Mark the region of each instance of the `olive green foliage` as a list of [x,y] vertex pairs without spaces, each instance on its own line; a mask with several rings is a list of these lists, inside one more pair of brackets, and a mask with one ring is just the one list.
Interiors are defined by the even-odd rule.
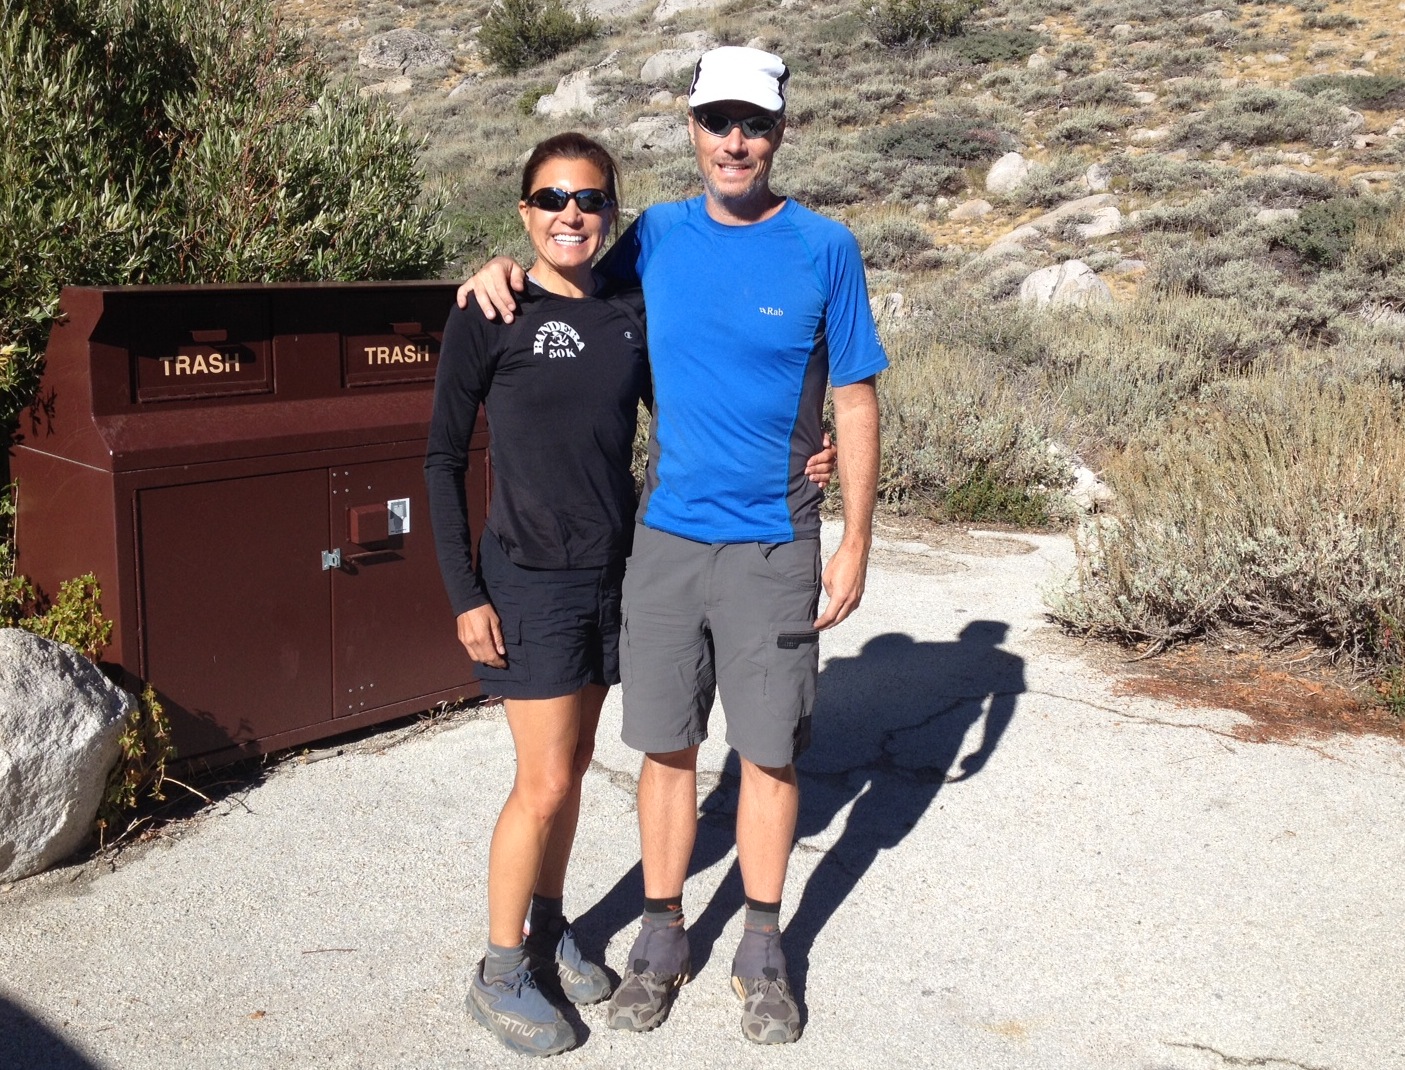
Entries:
[[1400,391],[1378,384],[1255,376],[1227,386],[1217,406],[1192,412],[1167,427],[1154,448],[1132,447],[1108,465],[1119,495],[1118,519],[1084,529],[1077,584],[1055,601],[1057,617],[1077,631],[1135,638],[1159,646],[1212,632],[1225,625],[1246,626],[1281,643],[1308,639],[1362,664],[1399,668],[1403,654],[1397,622],[1405,618],[1405,530],[1398,521],[1405,509],[1405,421]]
[[514,72],[539,64],[598,34],[598,22],[590,15],[580,16],[568,9],[563,0],[499,0],[483,21],[477,39],[489,61],[503,71]]
[[1276,244],[1294,251],[1305,260],[1318,265],[1332,267],[1340,266],[1354,245],[1358,228],[1363,221],[1382,221],[1390,212],[1386,203],[1370,198],[1339,197],[1310,205],[1303,209],[1298,218],[1285,226],[1275,239]]
[[1314,75],[1297,80],[1292,86],[1298,91],[1311,96],[1331,94],[1353,107],[1380,110],[1405,108],[1405,77],[1400,74],[1373,74],[1369,75]]
[[975,64],[997,64],[1025,59],[1047,42],[1043,35],[1036,31],[1025,29],[1008,30],[971,30],[953,38],[945,46],[966,61]]
[[273,19],[270,0],[0,0],[0,220],[0,342],[6,357],[0,372],[0,427],[10,423],[32,396],[61,287],[70,284],[405,278],[436,272],[445,261],[445,234],[438,221],[439,198],[425,197],[417,160],[419,146],[395,118],[348,87],[331,87],[306,50]]
[[1009,135],[981,117],[948,116],[914,119],[893,124],[882,129],[873,140],[875,150],[885,156],[914,162],[948,166],[958,166],[995,159],[1006,151],[1011,142]]
[[166,777],[166,764],[177,756],[171,741],[171,726],[153,687],[147,685],[133,705],[119,737],[119,758],[109,777],[96,821],[99,838],[104,841],[124,820],[124,813],[136,809],[143,799],[163,800]]
[[975,0],[880,0],[868,13],[869,28],[882,44],[889,46],[924,45],[960,34],[966,21],[979,5]]
[[1291,90],[1250,86],[1212,104],[1202,115],[1185,118],[1173,128],[1172,137],[1177,144],[1198,149],[1211,149],[1223,142],[1241,147],[1293,142],[1305,142],[1316,145],[1329,145],[1340,136],[1344,121],[1339,106],[1327,100]]
[[111,638],[112,622],[103,616],[101,605],[101,589],[94,574],[88,574],[62,582],[52,604],[41,609],[32,601],[33,591],[29,589],[31,615],[21,617],[18,621],[19,626],[40,636],[69,645],[91,660],[96,661]]

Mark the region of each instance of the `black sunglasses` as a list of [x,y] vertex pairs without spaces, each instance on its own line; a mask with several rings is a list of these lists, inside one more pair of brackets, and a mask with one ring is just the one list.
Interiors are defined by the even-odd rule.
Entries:
[[767,114],[758,114],[742,119],[734,119],[717,112],[694,110],[692,114],[696,122],[708,133],[719,138],[727,136],[735,126],[740,126],[745,137],[754,139],[763,137],[770,133],[781,121],[778,117]]
[[613,199],[602,189],[584,189],[572,192],[553,187],[545,187],[534,192],[524,200],[526,204],[553,213],[563,211],[569,201],[574,200],[581,211],[587,213],[597,213],[613,204]]

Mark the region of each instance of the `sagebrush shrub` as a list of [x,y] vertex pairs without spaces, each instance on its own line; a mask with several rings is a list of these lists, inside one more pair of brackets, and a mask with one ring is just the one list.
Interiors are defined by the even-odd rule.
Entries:
[[881,0],[868,11],[868,26],[880,42],[888,46],[928,44],[957,34],[961,31],[966,20],[979,6],[978,0]]
[[1051,599],[1054,616],[1072,630],[1160,647],[1231,625],[1251,629],[1269,646],[1307,639],[1365,666],[1390,669],[1400,666],[1399,622],[1405,618],[1405,525],[1405,419],[1400,394],[1378,384],[1325,384],[1309,379],[1293,383],[1278,376],[1247,379],[1220,407],[1199,412],[1170,427],[1153,450],[1133,447],[1111,460],[1104,474],[1118,495],[1115,518],[1087,527],[1078,538],[1080,557],[1075,583]]
[[883,128],[872,140],[875,151],[887,157],[948,166],[958,166],[997,158],[1006,151],[1011,142],[1010,135],[981,117],[950,116],[906,120]]
[[1369,75],[1315,75],[1299,79],[1292,84],[1296,90],[1312,96],[1328,94],[1353,107],[1380,110],[1405,107],[1405,76],[1398,74],[1373,74]]
[[1242,147],[1301,141],[1316,145],[1329,145],[1341,136],[1344,120],[1340,105],[1296,91],[1266,87],[1242,89],[1211,105],[1203,115],[1183,119],[1173,128],[1172,139],[1176,144],[1201,149],[1213,148],[1223,142]]
[[952,39],[946,46],[963,59],[974,64],[1002,63],[1026,59],[1046,42],[1046,38],[1037,31],[1025,29],[1005,30],[977,30],[964,33]]
[[504,71],[513,72],[541,63],[594,36],[599,32],[598,22],[590,15],[580,16],[570,10],[562,0],[497,0],[480,27],[478,41],[489,61]]
[[1274,238],[1276,245],[1290,249],[1310,263],[1330,267],[1340,266],[1353,247],[1359,227],[1366,221],[1382,222],[1391,214],[1390,205],[1373,198],[1338,197],[1303,207],[1298,218],[1284,225]]

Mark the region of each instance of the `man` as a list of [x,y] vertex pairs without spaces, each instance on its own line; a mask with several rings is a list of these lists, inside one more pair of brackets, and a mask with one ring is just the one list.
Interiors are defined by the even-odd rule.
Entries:
[[[879,460],[876,374],[888,365],[872,319],[858,246],[847,229],[772,191],[769,174],[785,128],[786,67],[779,57],[751,48],[723,47],[701,57],[690,88],[688,130],[705,190],[701,198],[647,208],[601,263],[602,272],[643,282],[655,401],[646,485],[624,587],[624,742],[645,753],[637,792],[645,898],[642,925],[606,1014],[610,1027],[643,1031],[665,1020],[674,991],[690,977],[681,896],[697,830],[696,763],[715,692],[720,692],[730,744],[740,756],[741,779],[736,836],[747,906],[742,939],[733,958],[732,985],[743,1001],[742,1031],[758,1043],[794,1042],[801,1026],[780,943],[781,900],[800,799],[793,760],[807,746],[818,667],[818,632],[844,620],[862,600]],[[819,448],[825,381],[832,384],[844,507],[844,538],[820,576],[819,491],[803,477],[805,460]],[[488,315],[513,313],[508,281],[522,289],[521,269],[496,260],[466,284]],[[818,613],[820,581],[830,600]]]

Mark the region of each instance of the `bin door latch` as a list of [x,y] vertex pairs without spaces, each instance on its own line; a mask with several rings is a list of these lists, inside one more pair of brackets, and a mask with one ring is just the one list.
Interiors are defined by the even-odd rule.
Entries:
[[322,570],[326,571],[340,568],[342,563],[342,556],[340,548],[335,548],[331,550],[323,550],[321,556],[322,566]]

